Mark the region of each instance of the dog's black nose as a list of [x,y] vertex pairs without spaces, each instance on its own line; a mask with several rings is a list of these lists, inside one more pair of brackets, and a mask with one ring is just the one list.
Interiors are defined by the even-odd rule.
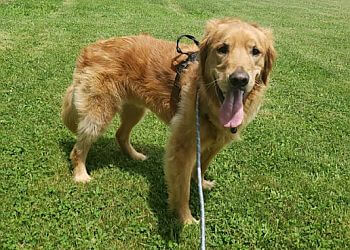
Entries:
[[230,83],[234,86],[233,87],[243,88],[244,87],[248,84],[249,80],[249,76],[247,72],[242,69],[238,69],[230,75],[229,78]]

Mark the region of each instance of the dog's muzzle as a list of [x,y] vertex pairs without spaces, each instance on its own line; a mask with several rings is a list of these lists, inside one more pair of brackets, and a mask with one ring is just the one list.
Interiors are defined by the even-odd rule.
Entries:
[[223,93],[218,85],[219,84],[215,84],[215,88],[216,94],[221,104],[224,102],[225,97]]
[[238,67],[229,77],[229,82],[234,89],[237,88],[243,91],[245,91],[246,87],[249,82],[249,74],[245,71],[244,71],[242,67]]

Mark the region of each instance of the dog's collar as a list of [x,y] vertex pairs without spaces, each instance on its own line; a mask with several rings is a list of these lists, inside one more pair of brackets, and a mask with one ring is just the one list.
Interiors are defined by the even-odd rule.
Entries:
[[190,52],[192,53],[187,53],[185,54],[189,56],[183,61],[175,66],[176,71],[177,75],[182,73],[183,70],[186,69],[191,62],[198,61],[198,52]]

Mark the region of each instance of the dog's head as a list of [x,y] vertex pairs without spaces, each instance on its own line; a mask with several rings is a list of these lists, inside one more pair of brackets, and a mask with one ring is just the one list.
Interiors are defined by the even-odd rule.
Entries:
[[257,25],[248,23],[233,19],[222,19],[209,21],[206,27],[205,34],[200,46],[200,63],[201,73],[208,90],[214,88],[220,104],[220,121],[224,127],[229,127],[233,128],[237,127],[242,123],[244,114],[243,109],[244,98],[246,98],[257,82],[267,85],[269,78],[269,74],[276,56],[274,47],[272,34],[269,30],[261,28]]

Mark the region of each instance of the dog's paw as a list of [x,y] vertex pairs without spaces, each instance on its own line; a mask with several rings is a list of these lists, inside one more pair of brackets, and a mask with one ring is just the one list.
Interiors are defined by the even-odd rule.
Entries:
[[184,218],[181,220],[182,224],[186,225],[199,224],[199,220],[196,220],[192,215],[186,218]]
[[215,186],[216,182],[214,181],[203,180],[202,182],[202,186],[204,190],[210,190]]
[[131,158],[135,160],[143,161],[147,159],[147,156],[141,153],[135,152],[135,153],[131,155]]
[[92,178],[86,173],[82,173],[84,174],[75,174],[74,177],[74,181],[77,183],[88,183]]

